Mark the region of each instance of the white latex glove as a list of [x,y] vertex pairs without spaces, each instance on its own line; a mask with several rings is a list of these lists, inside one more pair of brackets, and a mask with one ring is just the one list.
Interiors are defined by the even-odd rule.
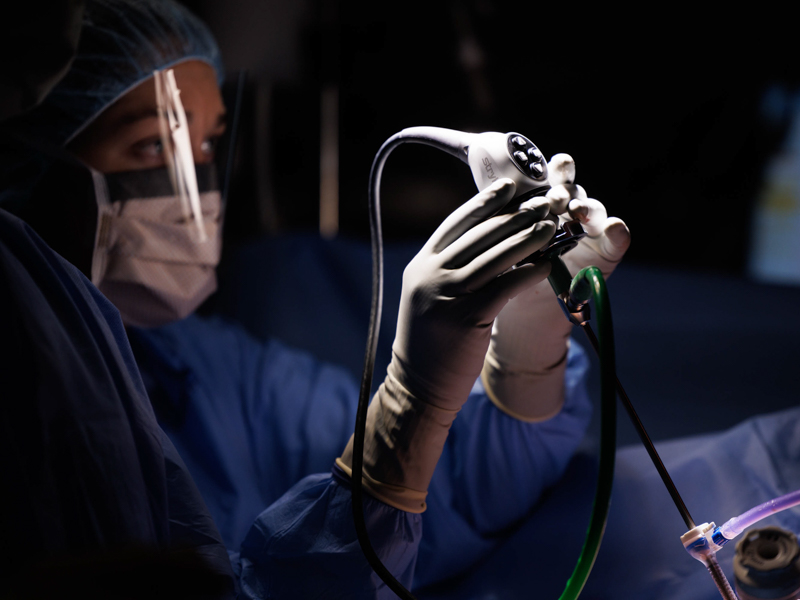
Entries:
[[[549,283],[545,281],[524,291],[506,305],[495,320],[491,342],[482,374],[484,385],[490,398],[500,409],[516,418],[527,421],[542,421],[558,414],[564,402],[564,375],[571,325],[564,315]],[[562,259],[572,275],[590,265],[598,266],[607,279],[630,245],[630,231],[619,218],[609,218],[604,206],[596,200],[588,198],[583,188],[575,183],[575,163],[569,155],[557,154],[548,162],[550,190],[546,196],[551,204],[551,214],[560,215],[560,220],[578,219],[588,233],[575,248],[563,255]]]
[[[512,266],[547,243],[556,230],[553,222],[545,219],[550,208],[547,199],[540,198],[509,214],[498,214],[514,195],[515,184],[505,178],[475,196],[447,218],[405,269],[393,356],[384,382],[369,405],[364,455],[364,487],[371,495],[395,507],[411,512],[423,512],[429,483],[451,424],[481,372],[491,335],[492,322],[508,300],[523,290],[544,280],[549,273],[550,264],[528,265],[511,270]],[[337,464],[349,474],[352,461],[352,438]]]

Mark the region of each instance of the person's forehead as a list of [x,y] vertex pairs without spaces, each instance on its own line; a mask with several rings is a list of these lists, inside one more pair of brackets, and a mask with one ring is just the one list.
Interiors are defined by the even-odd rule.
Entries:
[[[181,99],[188,112],[204,107],[216,113],[224,114],[225,110],[222,101],[214,69],[203,61],[187,61],[174,67],[177,88],[181,91]],[[108,124],[126,125],[148,118],[157,118],[157,107],[154,78],[151,77],[129,91],[105,111],[102,120]]]

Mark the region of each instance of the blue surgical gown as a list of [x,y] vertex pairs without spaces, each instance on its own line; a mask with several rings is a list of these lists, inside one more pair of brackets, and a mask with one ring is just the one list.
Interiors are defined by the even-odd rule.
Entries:
[[[188,466],[242,574],[244,591],[252,590],[252,596],[287,597],[310,597],[332,593],[334,581],[353,580],[352,594],[370,581],[370,572],[358,546],[352,524],[346,479],[331,469],[353,430],[358,389],[350,374],[272,339],[257,340],[231,321],[193,316],[163,327],[129,332],[143,377],[162,424]],[[454,424],[430,487],[427,511],[421,515],[403,513],[368,497],[367,515],[373,542],[381,550],[391,571],[418,588],[463,573],[499,545],[507,532],[532,512],[545,490],[558,481],[584,434],[591,412],[583,381],[588,362],[582,350],[574,345],[569,355],[565,407],[559,415],[543,423],[522,423],[495,409],[478,382]]]
[[0,470],[3,490],[0,529],[3,549],[0,564],[4,591],[8,591],[19,574],[47,563],[85,555],[99,560],[102,555],[144,547],[152,551],[190,546],[231,585],[231,568],[224,545],[203,501],[178,453],[157,424],[117,311],[77,269],[57,255],[23,222],[0,208],[0,407]]
[[[350,519],[350,501],[345,479],[326,470],[352,430],[354,386],[346,374],[273,340],[259,341],[224,320],[193,318],[164,328],[133,334],[137,349],[161,366],[170,356],[171,370],[194,378],[191,395],[169,397],[179,413],[170,432],[209,500],[210,510],[221,523],[233,523],[227,512],[250,503],[251,517],[242,519],[240,533],[225,525],[221,533],[232,553],[243,591],[251,597],[336,597],[332,589],[342,590],[342,597],[395,597],[376,581],[361,557]],[[536,425],[519,423],[502,415],[488,401],[479,383],[457,418],[430,487],[428,510],[420,516],[406,514],[368,498],[367,515],[373,540],[390,569],[406,584],[412,581],[418,597],[432,600],[558,597],[576,562],[588,521],[596,475],[596,456],[590,444],[571,454],[588,415],[582,383],[585,355],[573,346],[567,376],[567,404],[558,418]],[[638,445],[619,450],[609,522],[599,556],[584,593],[587,598],[646,598],[711,600],[719,595],[705,569],[684,551],[678,537],[687,530],[642,446]],[[715,520],[719,523],[773,497],[800,488],[800,408],[778,414],[759,417],[726,432],[658,444],[662,457],[697,521]],[[240,430],[241,452],[190,435],[187,423],[213,423],[214,418],[191,412],[215,414],[223,405],[232,430]],[[310,442],[266,458],[247,449],[268,441],[273,434]],[[252,382],[241,389],[273,389],[274,393],[252,401],[270,418],[261,418],[240,395],[224,389],[238,379]],[[250,484],[245,469],[259,471],[262,501],[240,497]],[[240,468],[216,472],[207,464],[191,459],[202,451]],[[766,521],[800,533],[797,509]],[[311,455],[317,427],[329,433],[339,426],[344,431],[323,440],[331,446]],[[719,560],[730,577],[734,543],[719,553]],[[285,494],[269,485],[269,481],[289,481],[299,479]],[[319,460],[320,474],[307,476]],[[267,382],[275,377],[283,384],[272,388]],[[154,371],[142,361],[145,374]],[[224,486],[213,480],[224,475]],[[270,408],[263,398],[279,404]],[[209,355],[218,357],[210,367]]]
[[[207,509],[177,452],[156,423],[117,312],[77,270],[57,256],[23,223],[0,209],[0,337],[3,434],[1,438],[3,578],[7,585],[24,564],[80,551],[105,551],[135,543],[161,548],[180,544],[196,548],[218,572],[230,575],[230,562],[209,513],[219,517],[244,597],[380,597],[382,593],[355,543],[346,479],[328,470],[329,460],[309,447],[278,448],[259,465],[249,446],[270,441],[258,433],[264,422],[250,421],[241,395],[216,396],[215,387],[202,388],[212,375],[251,373],[253,381],[240,380],[242,390],[263,389],[257,353],[250,363],[244,357],[260,347],[265,357],[285,357],[275,377],[307,392],[296,399],[294,420],[288,420],[286,438],[305,432],[316,389],[334,389],[332,402],[352,386],[347,377],[275,342],[259,342],[221,321],[194,319],[145,336],[162,348],[181,349],[180,339],[190,344],[216,339],[222,352],[205,363],[189,354],[157,357],[165,372],[146,371],[147,386],[194,381],[194,387],[168,386],[159,402],[174,402],[170,432],[187,453],[187,462],[211,506]],[[571,354],[565,422],[554,421],[531,429],[497,414],[478,386],[456,422],[431,487],[429,511],[420,516],[403,513],[367,497],[366,516],[380,556],[408,584],[416,567],[417,587],[460,573],[449,585],[425,587],[419,597],[491,599],[557,596],[575,561],[589,509],[596,462],[591,455],[577,453],[562,479],[531,509],[532,499],[555,479],[566,458],[553,449],[574,444],[575,430],[567,420],[583,423],[585,407],[580,399],[581,353]],[[586,590],[587,597],[711,600],[719,595],[702,567],[684,552],[677,537],[686,530],[642,448],[632,447],[619,451],[613,500],[606,537]],[[800,487],[800,408],[757,418],[726,432],[659,444],[664,461],[698,521],[727,519],[759,503]],[[240,520],[223,517],[249,504],[238,497],[253,482],[262,487],[265,507],[253,501],[251,523],[241,519],[239,542],[231,542]],[[180,428],[193,421],[205,425],[208,437],[182,443]],[[796,508],[764,522],[800,531]],[[234,404],[217,414],[191,403],[200,396]],[[282,410],[293,411],[282,405],[262,410],[267,423],[280,434]],[[718,556],[729,576],[733,549],[730,544]],[[348,433],[327,440],[334,456]],[[226,424],[241,436],[226,439],[216,430]],[[537,468],[553,468],[549,477],[537,477]],[[189,415],[197,410],[208,412],[210,421]],[[482,557],[476,567],[463,574],[465,566]],[[267,478],[278,473],[276,489]]]
[[[274,341],[258,342],[236,326],[220,320],[194,317],[161,329],[133,333],[141,364],[136,364],[117,311],[78,270],[58,256],[24,222],[0,210],[0,255],[2,334],[3,443],[5,568],[10,572],[28,561],[80,551],[105,551],[134,544],[157,548],[190,546],[217,572],[239,583],[243,597],[330,597],[367,598],[389,596],[363,557],[354,532],[347,477],[330,469],[351,433],[357,392],[348,374]],[[405,513],[368,497],[365,505],[367,521],[378,553],[401,581],[410,586],[417,566],[419,585],[463,571],[498,544],[503,530],[524,518],[565,467],[588,419],[588,403],[581,387],[585,358],[577,351],[572,355],[566,408],[561,416],[541,425],[524,425],[496,411],[478,385],[454,428],[432,486],[429,511],[423,516]],[[146,391],[150,391],[175,446],[157,423]],[[512,482],[517,493],[505,493]]]

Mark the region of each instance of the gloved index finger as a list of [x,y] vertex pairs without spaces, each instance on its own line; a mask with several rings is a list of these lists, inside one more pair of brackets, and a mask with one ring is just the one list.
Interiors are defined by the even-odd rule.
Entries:
[[582,225],[584,229],[590,237],[596,237],[602,234],[604,230],[608,216],[605,206],[597,200],[589,198],[579,199],[571,200],[568,206],[568,210],[571,217],[579,221]]
[[426,245],[429,250],[437,254],[478,224],[499,212],[513,197],[516,189],[515,183],[510,179],[502,179],[480,192],[448,216],[431,236]]
[[555,231],[555,226],[550,220],[542,220],[533,224],[528,228],[517,232],[487,249],[453,274],[464,291],[476,291],[518,263],[523,259],[544,246],[552,237]]
[[547,192],[545,196],[550,204],[551,213],[558,215],[566,214],[570,202],[575,199],[582,200],[586,199],[587,195],[585,191],[580,185],[574,184],[561,184],[553,187]]
[[552,188],[560,185],[571,184],[575,182],[576,171],[574,159],[570,155],[563,153],[559,153],[552,157],[548,164],[548,182]]
[[541,221],[547,214],[547,207],[546,203],[536,208],[524,208],[509,214],[501,214],[493,216],[478,224],[455,240],[438,254],[442,265],[445,269],[455,269],[460,268],[515,234],[533,226],[536,222]]

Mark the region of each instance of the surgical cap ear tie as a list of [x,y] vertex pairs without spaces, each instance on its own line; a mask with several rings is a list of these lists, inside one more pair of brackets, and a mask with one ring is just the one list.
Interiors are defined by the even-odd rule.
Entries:
[[180,99],[180,91],[177,87],[173,69],[154,71],[159,128],[165,161],[173,188],[180,201],[187,219],[192,218],[197,226],[200,243],[208,240],[205,228],[201,209],[193,155],[186,114]]

